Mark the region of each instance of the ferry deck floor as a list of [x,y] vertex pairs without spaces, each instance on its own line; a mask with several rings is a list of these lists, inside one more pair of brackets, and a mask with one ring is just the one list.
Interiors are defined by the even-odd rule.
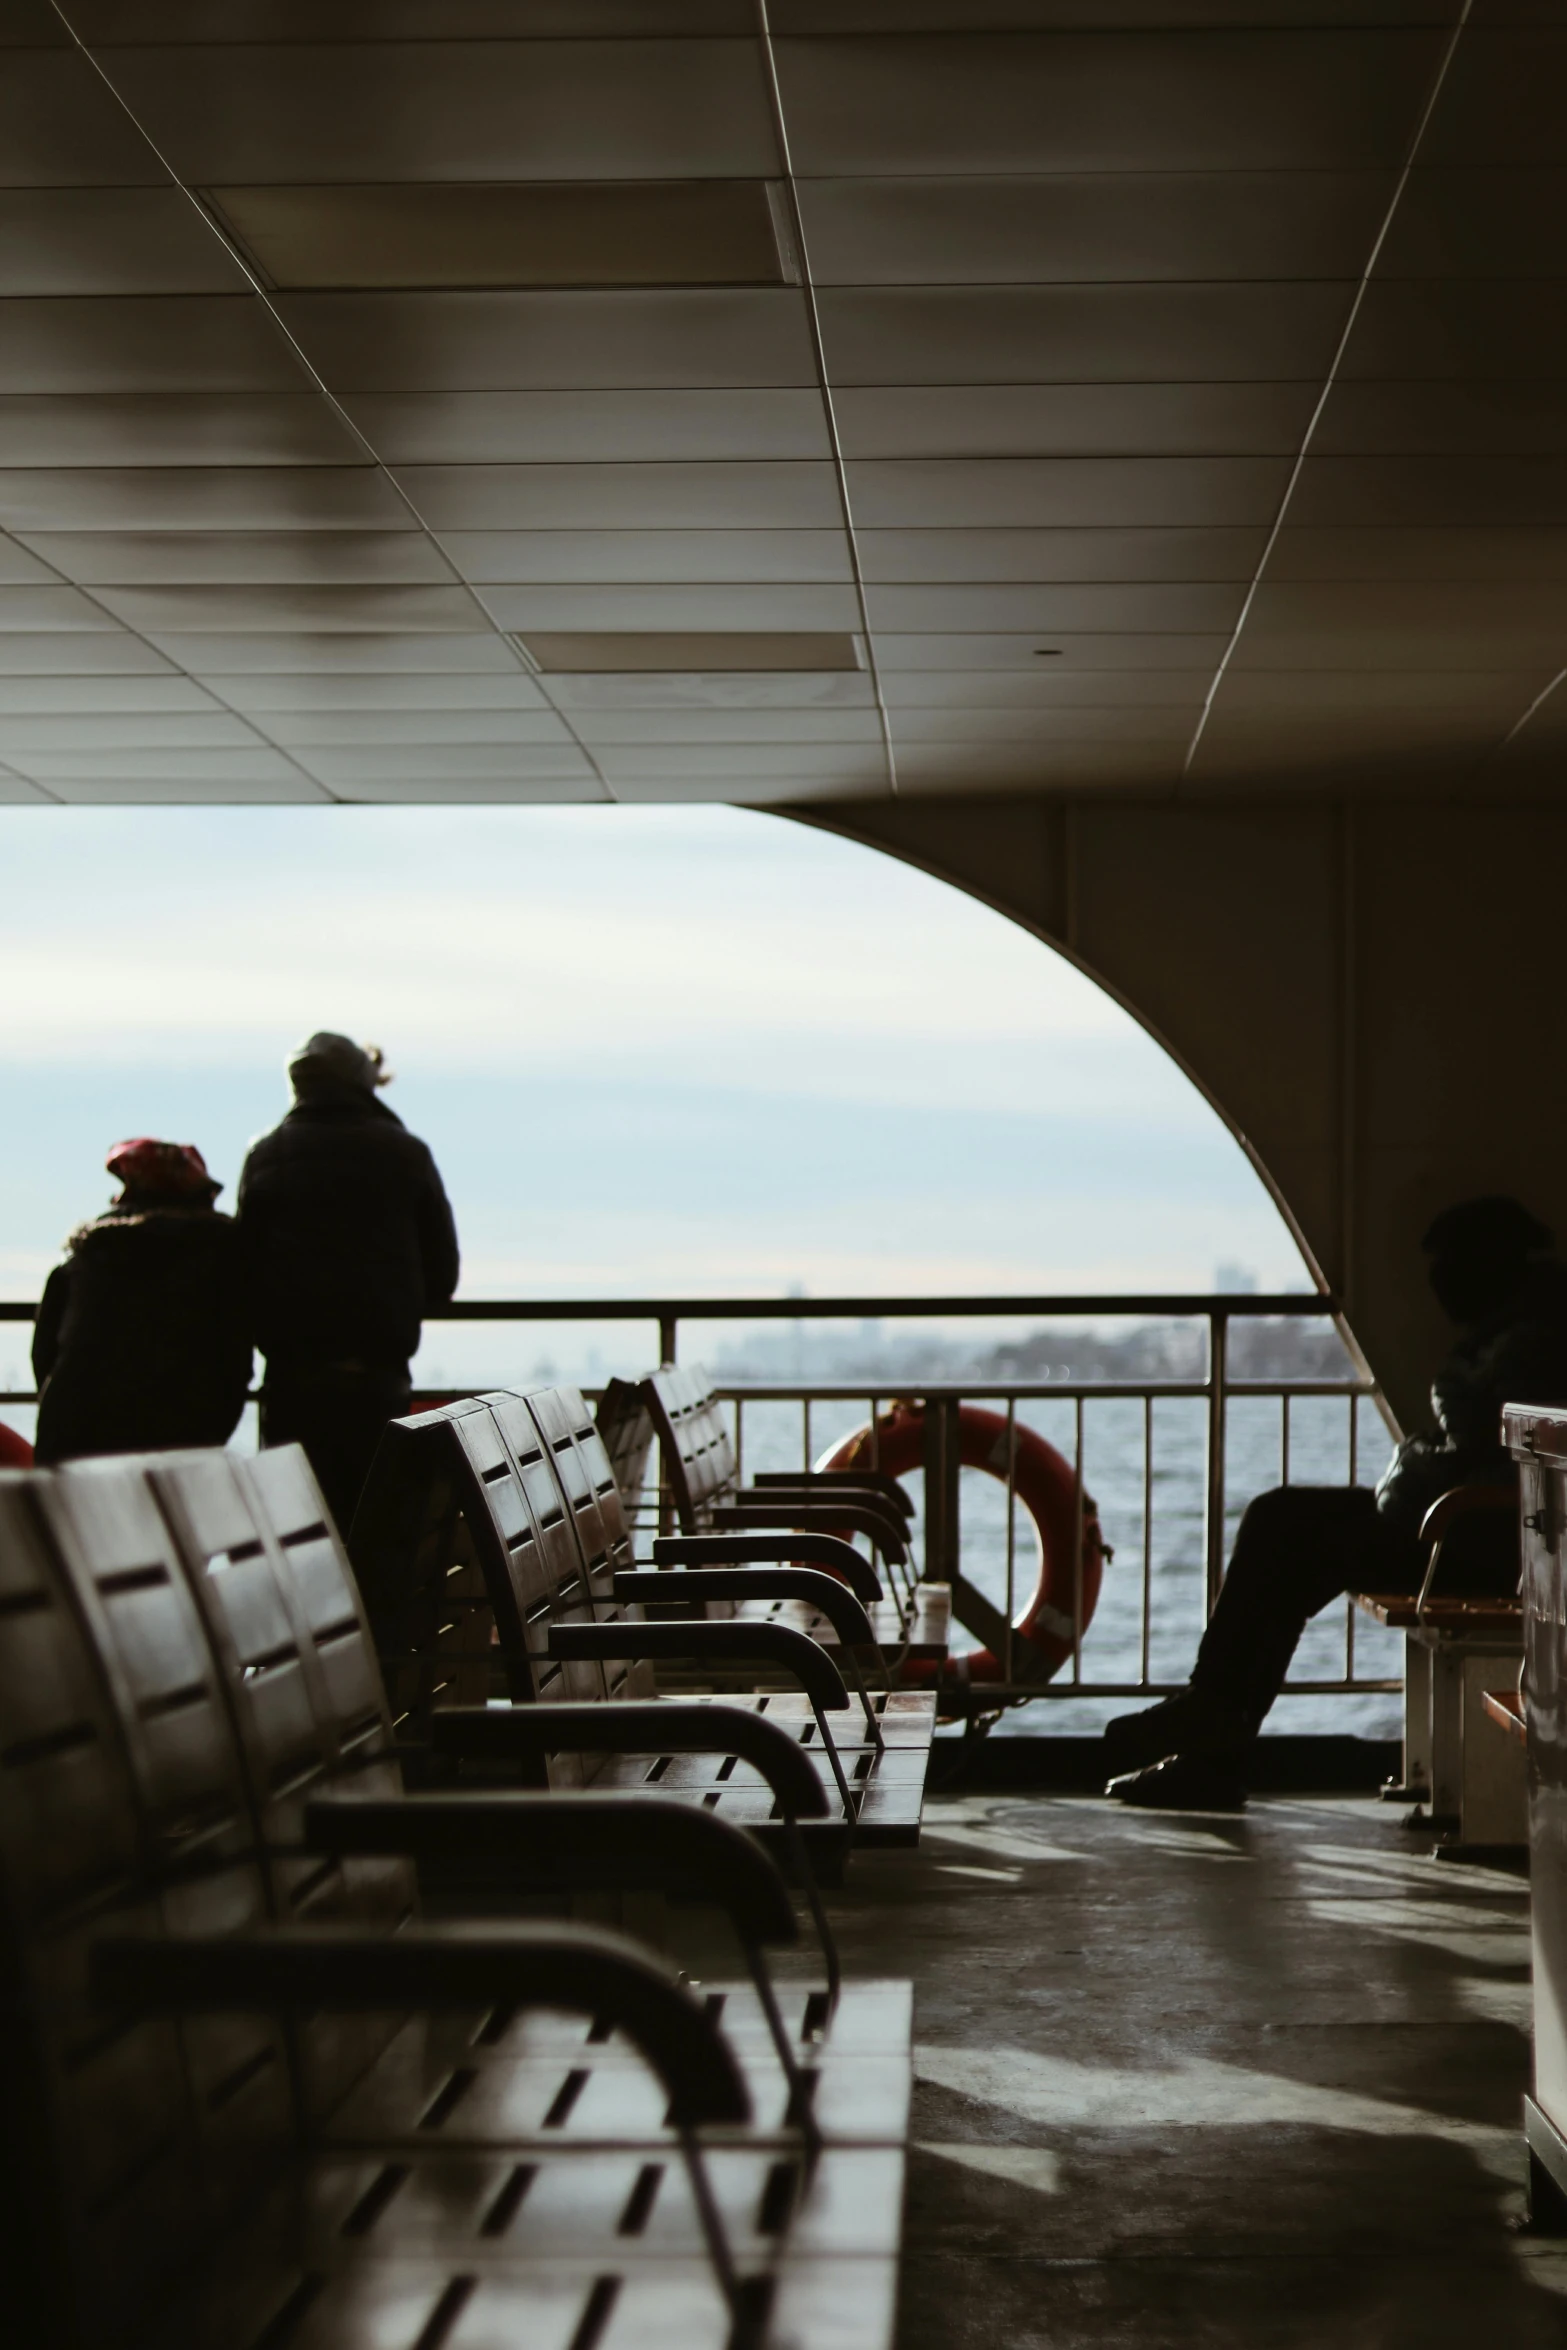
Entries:
[[1391,1808],[1364,1799],[1261,1799],[1236,1818],[1137,1814],[1090,1797],[932,1798],[919,1851],[860,1856],[834,1906],[847,1969],[915,1977],[917,2077],[898,2350],[1321,2350],[1443,2350],[1461,2344],[1528,2350],[1567,2343],[1567,2244],[1519,2233],[1526,2177],[1519,2104],[1529,2076],[1527,1885],[1500,1870],[1439,1862]]

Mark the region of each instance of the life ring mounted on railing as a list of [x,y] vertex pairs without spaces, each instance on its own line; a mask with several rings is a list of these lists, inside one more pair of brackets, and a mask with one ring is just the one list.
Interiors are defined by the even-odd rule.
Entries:
[[[1068,1661],[1094,1615],[1108,1553],[1092,1496],[1080,1492],[1077,1474],[1062,1454],[1034,1429],[994,1411],[964,1403],[957,1413],[959,1461],[1006,1482],[1011,1467],[1014,1489],[1033,1526],[1039,1560],[1034,1590],[1013,1621],[1013,1631],[1029,1643],[1026,1670],[1014,1674],[1019,1679],[1050,1678]],[[917,1402],[899,1401],[884,1415],[852,1432],[816,1463],[819,1469],[879,1468],[897,1477],[921,1467],[925,1455],[925,1411]],[[1006,1678],[1006,1660],[986,1647],[942,1667],[909,1659],[902,1668],[904,1681],[927,1684],[939,1680],[998,1682]]]

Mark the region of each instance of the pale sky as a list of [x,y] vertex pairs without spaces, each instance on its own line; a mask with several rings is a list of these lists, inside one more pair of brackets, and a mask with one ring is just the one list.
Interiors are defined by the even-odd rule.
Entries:
[[196,1141],[232,1192],[246,1141],[285,1109],[284,1053],[312,1027],[381,1041],[400,1077],[387,1099],[435,1149],[459,1215],[468,1295],[866,1291],[1207,1288],[1222,1261],[1249,1267],[1265,1287],[1301,1285],[1302,1263],[1266,1192],[1216,1115],[1138,1025],[1057,955],[963,894],[868,850],[775,817],[721,808],[360,808],[0,810],[6,912],[0,932],[0,1095],[8,1144],[0,1170],[0,1295],[33,1296],[67,1229],[108,1202],[105,1151],[133,1131]]

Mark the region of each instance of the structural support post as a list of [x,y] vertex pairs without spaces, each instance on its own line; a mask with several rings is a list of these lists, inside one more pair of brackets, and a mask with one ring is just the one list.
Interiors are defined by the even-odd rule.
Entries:
[[1211,1617],[1221,1589],[1224,1572],[1226,1454],[1227,1315],[1221,1307],[1210,1314],[1209,1329],[1208,1462],[1206,1509],[1206,1616]]
[[960,1568],[959,1527],[959,1407],[956,1399],[927,1400],[924,1417],[923,1454],[924,1500],[924,1578],[931,1581],[953,1582]]

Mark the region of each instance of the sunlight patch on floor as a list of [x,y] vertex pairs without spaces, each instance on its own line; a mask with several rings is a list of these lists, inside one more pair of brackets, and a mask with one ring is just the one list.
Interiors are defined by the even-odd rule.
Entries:
[[1015,2145],[960,2142],[915,2141],[919,2151],[1045,2195],[1062,2193],[1060,2157],[1046,2149]]
[[1040,2126],[1091,2129],[1317,2127],[1380,2137],[1424,2136],[1461,2145],[1485,2158],[1505,2158],[1509,2177],[1518,2165],[1518,2133],[1352,2092],[1206,2059],[1189,2059],[1160,2071],[1100,2066],[1014,2047],[962,2048],[922,2044],[915,2049],[916,2078]]
[[973,1864],[951,1863],[936,1863],[936,1873],[1010,1885],[1019,1884],[1022,1880],[1021,1868],[997,1869]]

